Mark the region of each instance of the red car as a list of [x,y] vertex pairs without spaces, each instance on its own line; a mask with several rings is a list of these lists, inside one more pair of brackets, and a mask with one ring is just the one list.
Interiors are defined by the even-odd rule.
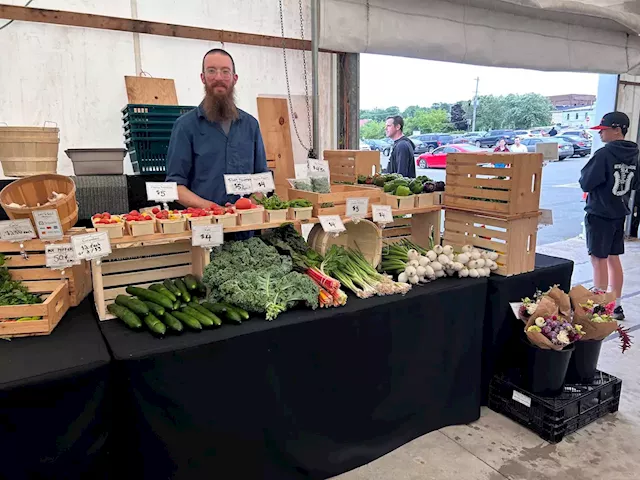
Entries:
[[439,147],[432,152],[421,154],[416,160],[416,164],[418,168],[446,168],[446,162],[447,154],[452,153],[487,153],[487,151],[470,144],[453,144]]

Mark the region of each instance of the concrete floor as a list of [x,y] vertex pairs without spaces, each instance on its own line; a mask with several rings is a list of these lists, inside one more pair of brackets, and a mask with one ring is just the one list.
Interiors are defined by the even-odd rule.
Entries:
[[[338,480],[603,480],[640,480],[640,341],[623,355],[619,349],[619,343],[615,334],[602,345],[599,368],[623,380],[622,395],[618,413],[609,415],[565,438],[563,442],[553,445],[544,441],[535,434],[487,408],[483,408],[481,418],[473,424],[449,427],[427,434],[364,466],[334,478]],[[622,257],[626,276],[623,304],[627,318],[625,325],[635,331],[636,340],[640,334],[640,241],[633,241],[626,244],[627,253]],[[591,269],[583,240],[571,239],[538,247],[537,252],[572,259],[576,263],[572,282],[591,287]]]

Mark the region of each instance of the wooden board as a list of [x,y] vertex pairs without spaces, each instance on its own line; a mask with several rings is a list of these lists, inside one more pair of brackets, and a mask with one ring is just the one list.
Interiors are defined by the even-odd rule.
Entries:
[[273,162],[274,167],[269,167],[273,172],[276,192],[280,198],[287,200],[289,184],[287,178],[295,178],[295,173],[293,151],[291,136],[290,118],[287,101],[285,98],[258,97],[257,102],[259,123],[265,147],[268,163]]
[[347,182],[356,183],[359,175],[370,176],[380,172],[380,152],[376,151],[344,150],[326,150],[323,152],[324,160],[328,162],[329,166],[331,182]]
[[166,79],[146,77],[139,77],[125,76],[125,81],[128,99],[128,104],[157,105],[178,105],[178,101],[174,81],[173,79]]

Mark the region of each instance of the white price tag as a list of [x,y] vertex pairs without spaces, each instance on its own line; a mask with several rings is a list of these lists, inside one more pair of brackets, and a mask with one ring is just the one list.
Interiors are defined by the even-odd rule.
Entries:
[[318,176],[329,176],[329,165],[327,161],[311,159],[308,159],[308,175],[313,177]]
[[257,192],[261,192],[265,193],[270,192],[275,190],[275,187],[272,172],[265,172],[265,173],[252,174],[252,193]]
[[512,395],[512,399],[517,402],[518,402],[525,406],[530,408],[531,406],[531,398],[515,390],[514,390]]
[[393,222],[393,218],[391,206],[387,205],[372,205],[372,218],[375,223],[380,223],[384,224]]
[[192,225],[192,245],[207,248],[218,246],[223,244],[223,224],[213,224],[211,225]]
[[7,241],[23,241],[32,239],[36,237],[36,235],[30,219],[17,219],[0,222],[0,240]]
[[37,210],[32,212],[39,238],[43,240],[55,240],[63,238],[63,233],[59,217],[57,210]]
[[64,269],[81,263],[75,254],[71,243],[66,243],[62,244],[52,244],[46,245],[45,256],[46,266],[53,269]]
[[252,175],[248,174],[225,174],[224,177],[226,192],[228,194],[247,195],[253,193],[253,188]]
[[177,182],[146,182],[147,197],[149,201],[169,202],[178,200]]
[[77,258],[81,260],[88,260],[95,259],[107,256],[112,253],[109,237],[107,232],[99,232],[93,233],[73,236],[72,235],[71,240],[74,252]]
[[295,174],[295,178],[298,179],[308,178],[308,164],[306,163],[295,163],[294,166]]
[[322,215],[318,217],[318,218],[324,231],[328,233],[338,233],[342,232],[346,230],[343,223],[342,219],[337,215]]
[[359,217],[363,218],[367,215],[368,205],[368,197],[358,197],[356,198],[346,198],[346,216],[351,217]]

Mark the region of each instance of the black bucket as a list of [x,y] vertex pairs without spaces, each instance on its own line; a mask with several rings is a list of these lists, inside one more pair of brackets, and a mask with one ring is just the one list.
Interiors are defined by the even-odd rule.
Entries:
[[567,381],[571,383],[591,383],[596,374],[598,361],[603,340],[588,340],[584,341],[579,341],[575,343],[575,349],[570,362],[567,374]]
[[528,340],[523,340],[527,347],[527,363],[523,370],[524,376],[525,387],[532,393],[544,396],[555,396],[562,393],[568,368],[574,349],[573,345],[568,346],[560,351],[549,349],[545,350],[531,344]]

